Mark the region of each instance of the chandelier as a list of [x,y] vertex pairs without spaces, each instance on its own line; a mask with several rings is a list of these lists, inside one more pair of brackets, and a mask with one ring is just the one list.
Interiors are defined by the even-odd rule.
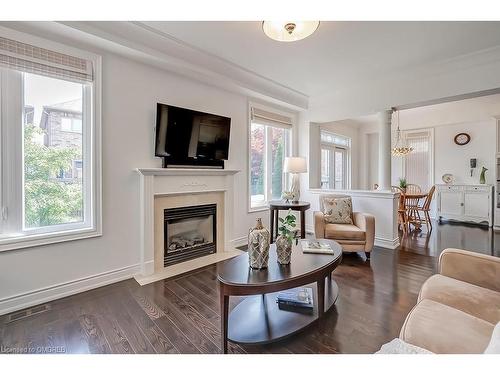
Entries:
[[392,148],[391,152],[393,156],[402,157],[406,156],[407,155],[414,150],[413,149],[413,148],[406,145],[403,138],[402,138],[400,129],[399,110],[397,112],[397,124],[396,137],[396,141],[393,148]]
[[319,26],[320,22],[318,21],[288,21],[284,22],[276,21],[262,21],[262,28],[265,34],[270,38],[277,41],[286,42],[291,42],[303,39],[309,36],[315,32]]

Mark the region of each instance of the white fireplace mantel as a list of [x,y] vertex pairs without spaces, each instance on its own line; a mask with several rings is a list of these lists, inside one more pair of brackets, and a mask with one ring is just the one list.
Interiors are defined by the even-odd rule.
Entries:
[[[188,267],[196,268],[228,258],[237,254],[230,246],[230,240],[233,235],[233,225],[232,221],[234,202],[234,176],[240,170],[222,169],[196,169],[174,168],[137,168],[136,171],[140,178],[140,251],[141,273],[136,278],[141,284],[171,276],[181,271],[186,271]],[[155,274],[154,255],[154,213],[155,197],[159,197],[172,195],[209,193],[210,192],[224,192],[224,219],[224,254],[208,255],[205,260],[200,261],[194,260],[167,267],[164,272],[159,275]]]
[[220,169],[207,169],[209,168],[201,169],[175,168],[137,168],[136,170],[141,174],[147,176],[153,175],[160,176],[218,176],[233,175],[241,171],[240,170]]

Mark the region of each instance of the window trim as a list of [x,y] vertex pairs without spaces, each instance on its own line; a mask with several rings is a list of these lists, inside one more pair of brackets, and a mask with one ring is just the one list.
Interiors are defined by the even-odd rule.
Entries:
[[[247,149],[247,166],[248,170],[247,177],[247,212],[250,213],[265,211],[269,209],[269,202],[267,199],[263,205],[252,207],[251,194],[251,156],[250,158],[251,140],[252,114],[252,108],[258,108],[265,111],[277,114],[277,115],[289,117],[293,125],[289,126],[276,126],[276,128],[284,128],[288,130],[288,143],[286,146],[287,155],[285,157],[293,155],[294,151],[294,133],[296,121],[296,114],[278,109],[264,104],[248,101],[248,108],[247,135],[248,138]],[[269,167],[270,163],[267,156],[268,150],[266,149],[265,161],[267,169]],[[265,183],[266,189],[272,177],[266,175]],[[284,182],[285,187],[289,185],[289,177],[285,175]],[[271,127],[270,125],[261,124],[266,128],[266,145],[267,143],[267,129]]]
[[[430,145],[429,150],[429,173],[430,177],[429,179],[430,185],[429,183],[429,188],[435,184],[435,178],[434,174],[435,168],[435,163],[434,150],[435,144],[434,140],[435,136],[435,127],[429,128],[418,128],[403,130],[402,133],[403,138],[406,144],[408,144],[408,139],[412,138],[412,134],[416,134],[420,133],[427,132]],[[401,176],[406,176],[406,157],[401,164]]]
[[[343,162],[344,174],[345,188],[335,188],[335,172],[333,169],[333,175],[330,179],[331,181],[333,177],[333,188],[325,189],[324,190],[351,190],[352,174],[352,154],[351,156],[352,148],[352,138],[333,132],[326,130],[320,129],[320,158],[319,162],[320,168],[319,179],[320,179],[319,183],[320,189],[322,189],[321,174],[321,165],[322,159],[321,154],[321,150],[327,149],[334,154],[337,148],[345,151],[345,159]],[[321,141],[321,132],[327,133],[335,137],[342,138],[347,141],[347,145],[342,145],[335,143]],[[333,154],[333,166],[335,161],[335,157]]]
[[[86,205],[85,217],[90,221],[80,227],[72,224],[63,224],[51,226],[51,228],[57,227],[59,230],[47,232],[47,230],[27,230],[22,233],[14,233],[10,235],[4,235],[0,240],[0,252],[69,241],[100,236],[102,235],[102,164],[101,121],[102,59],[99,55],[27,34],[15,31],[4,27],[0,27],[0,33],[6,37],[14,39],[48,49],[86,59],[92,61],[94,69],[94,80],[90,89],[84,91],[83,101],[92,101],[90,106],[83,106],[84,110],[89,110],[88,116],[84,116],[91,124],[81,124],[84,129],[82,136],[86,138],[84,153],[88,160],[88,168],[83,169],[83,178],[88,178],[90,189],[84,189],[85,199],[90,203]],[[4,199],[7,192],[0,191],[0,199]],[[4,148],[0,144],[0,152],[5,153]],[[4,115],[0,107],[1,121]],[[8,159],[13,156],[7,155]],[[0,169],[1,173],[6,172]]]

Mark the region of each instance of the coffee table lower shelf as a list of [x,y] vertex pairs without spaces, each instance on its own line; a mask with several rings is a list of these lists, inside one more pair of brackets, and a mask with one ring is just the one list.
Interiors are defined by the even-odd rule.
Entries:
[[[315,302],[312,313],[306,313],[283,310],[279,309],[276,300],[278,292],[261,295],[250,296],[246,298],[241,302],[229,313],[228,326],[228,340],[232,342],[245,345],[270,343],[284,339],[304,329],[316,321],[319,318],[317,300],[318,301],[317,287],[316,283],[305,285],[312,288]],[[329,310],[335,303],[338,296],[338,287],[335,281],[327,278],[325,284],[325,312]]]

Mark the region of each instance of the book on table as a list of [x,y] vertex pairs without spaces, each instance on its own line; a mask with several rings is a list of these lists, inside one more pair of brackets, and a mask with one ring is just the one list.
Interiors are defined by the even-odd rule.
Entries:
[[306,239],[305,240],[301,240],[301,246],[303,253],[326,254],[333,254],[334,252],[332,248],[329,243],[318,240],[314,240]]
[[313,291],[311,287],[301,287],[283,291],[278,293],[277,298],[278,307],[281,309],[299,309],[312,310],[314,305],[313,300]]

